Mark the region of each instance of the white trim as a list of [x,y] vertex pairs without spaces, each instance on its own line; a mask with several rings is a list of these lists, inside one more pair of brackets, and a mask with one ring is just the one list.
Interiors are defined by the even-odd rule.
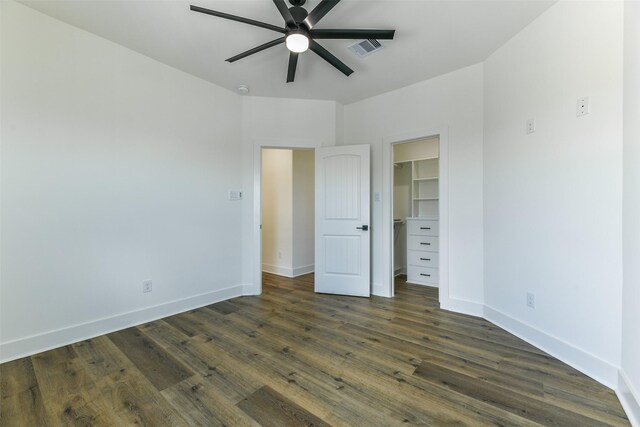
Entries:
[[635,389],[632,383],[626,375],[621,369],[618,374],[618,386],[616,390],[616,393],[633,427],[640,427],[640,394],[637,389]]
[[371,295],[379,296],[388,298],[392,298],[393,296],[394,295],[390,294],[390,289],[388,285],[380,283],[372,283]]
[[484,305],[484,318],[542,350],[548,353],[608,387],[615,390],[618,383],[618,372],[619,368],[582,349],[574,346],[562,340],[514,318],[489,306]]
[[314,264],[310,264],[305,266],[294,267],[292,273],[293,273],[293,277],[297,277],[303,275],[311,273],[313,273],[315,269],[315,265]]
[[400,268],[396,268],[394,272],[394,277],[400,275],[405,275],[407,274],[407,270],[406,267],[398,267]]
[[314,272],[314,264],[298,267],[293,268],[274,265],[263,263],[262,266],[262,271],[265,272],[291,278]]
[[179,313],[243,295],[243,285],[237,285],[231,287],[210,292],[145,308],[58,329],[6,342],[0,344],[0,363],[6,362],[70,344],[159,319]]
[[440,298],[440,303],[441,309],[447,310],[463,314],[479,317],[484,317],[484,305],[476,302],[461,299],[451,298]]
[[393,225],[393,144],[407,142],[439,135],[439,140],[439,225],[439,294],[440,302],[449,298],[449,249],[448,245],[449,239],[449,215],[448,172],[449,168],[448,145],[448,127],[444,126],[433,129],[424,129],[400,134],[390,135],[383,137],[382,146],[383,150],[382,177],[382,241],[380,247],[382,252],[383,266],[382,278],[386,281],[382,285],[388,288],[385,295],[394,296],[394,266]]
[[281,276],[289,277],[293,277],[293,269],[289,267],[286,267],[274,265],[263,263],[262,266],[262,272],[265,272]]
[[242,296],[255,296],[260,295],[261,291],[257,288],[255,284],[243,284],[242,287]]

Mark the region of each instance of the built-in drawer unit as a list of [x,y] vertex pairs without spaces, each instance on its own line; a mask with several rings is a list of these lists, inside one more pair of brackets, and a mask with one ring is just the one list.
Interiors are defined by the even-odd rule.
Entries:
[[439,222],[435,219],[407,218],[407,281],[411,283],[432,286],[438,286],[439,246]]
[[407,222],[407,234],[410,235],[435,236],[438,236],[438,221],[434,220],[412,220]]
[[407,253],[407,264],[416,266],[434,268],[438,268],[438,252],[430,252],[409,250]]
[[407,250],[430,251],[438,251],[438,237],[432,236],[426,236],[408,235],[407,240]]
[[438,268],[417,267],[419,266],[408,265],[407,270],[407,281],[413,283],[419,283],[438,284]]

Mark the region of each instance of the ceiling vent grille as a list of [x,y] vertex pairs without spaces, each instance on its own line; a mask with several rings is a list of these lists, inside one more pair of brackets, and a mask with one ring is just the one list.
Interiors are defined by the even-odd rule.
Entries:
[[384,46],[376,39],[367,39],[355,43],[347,47],[356,55],[360,57],[365,57],[379,50],[383,49]]

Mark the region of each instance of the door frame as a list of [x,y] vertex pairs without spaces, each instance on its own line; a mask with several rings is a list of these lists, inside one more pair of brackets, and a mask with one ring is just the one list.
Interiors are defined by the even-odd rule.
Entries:
[[[263,149],[304,150],[312,150],[315,158],[315,149],[322,146],[321,141],[307,141],[310,145],[296,145],[303,142],[285,141],[281,139],[266,139],[258,141],[254,141],[254,146],[253,161],[254,165],[253,194],[253,227],[254,231],[253,236],[252,252],[254,255],[252,270],[253,282],[253,289],[258,291],[252,294],[258,295],[262,294],[262,231],[261,227],[262,223],[262,155]],[[285,143],[282,146],[277,144],[281,141]]]
[[403,143],[439,136],[439,263],[438,267],[439,279],[439,300],[441,307],[447,308],[449,299],[449,198],[448,127],[444,126],[436,129],[424,129],[406,133],[387,136],[383,138],[383,161],[382,166],[383,194],[387,196],[382,197],[382,255],[384,272],[382,276],[386,278],[387,284],[380,287],[379,290],[384,296],[393,297],[395,293],[395,286],[393,222],[393,145]]

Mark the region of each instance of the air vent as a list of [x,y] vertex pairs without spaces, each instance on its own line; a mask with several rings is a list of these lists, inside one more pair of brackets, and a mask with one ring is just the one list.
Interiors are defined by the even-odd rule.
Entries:
[[384,47],[378,40],[374,39],[367,39],[355,43],[347,47],[355,54],[360,57],[365,57],[383,48]]

